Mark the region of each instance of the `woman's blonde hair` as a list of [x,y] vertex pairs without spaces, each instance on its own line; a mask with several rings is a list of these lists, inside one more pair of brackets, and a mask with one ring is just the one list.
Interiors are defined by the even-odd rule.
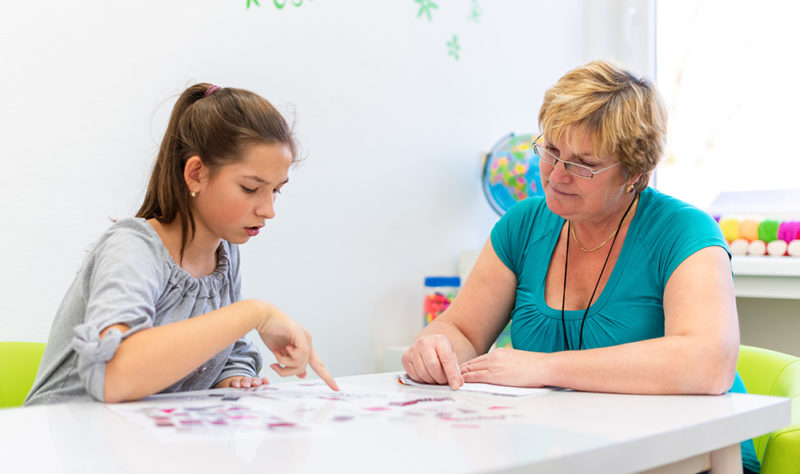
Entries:
[[660,96],[652,83],[606,61],[595,61],[570,71],[560,78],[556,84],[546,92],[538,117],[540,129],[546,141],[556,144],[568,139],[574,149],[581,136],[588,135],[592,140],[594,148],[592,152],[597,156],[610,156],[620,162],[628,180],[641,172],[642,176],[634,185],[639,192],[647,187],[652,172],[662,155],[666,136],[666,113]]

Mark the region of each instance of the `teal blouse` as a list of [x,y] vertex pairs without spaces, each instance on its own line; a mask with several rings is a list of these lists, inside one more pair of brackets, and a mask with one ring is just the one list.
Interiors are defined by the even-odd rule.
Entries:
[[[583,328],[582,347],[587,349],[605,347],[664,336],[664,319],[663,300],[665,287],[674,270],[689,256],[705,247],[718,246],[730,253],[720,228],[710,215],[699,209],[648,187],[641,194],[637,210],[630,224],[621,252],[606,284],[589,309]],[[491,233],[491,242],[498,257],[517,277],[516,299],[511,315],[511,345],[517,349],[547,353],[565,350],[560,308],[548,307],[544,298],[545,280],[552,254],[565,220],[550,211],[543,197],[534,197],[516,204],[497,222]],[[581,321],[585,310],[564,311],[567,337],[571,348],[578,348]],[[745,467],[758,472],[759,466],[751,440],[741,444]],[[744,386],[737,373],[732,391],[745,393]]]

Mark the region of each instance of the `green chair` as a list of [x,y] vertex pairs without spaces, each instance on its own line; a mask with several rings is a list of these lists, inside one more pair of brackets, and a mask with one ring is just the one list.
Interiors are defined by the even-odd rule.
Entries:
[[21,342],[0,342],[0,408],[15,407],[22,406],[24,400],[33,384],[45,346],[45,343]]
[[741,345],[737,368],[749,393],[787,397],[792,400],[792,410],[791,425],[753,439],[755,450],[762,464],[761,474],[800,474],[800,357],[756,347]]

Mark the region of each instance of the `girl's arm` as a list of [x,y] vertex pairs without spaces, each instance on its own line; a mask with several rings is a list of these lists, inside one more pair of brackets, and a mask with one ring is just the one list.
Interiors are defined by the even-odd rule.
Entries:
[[738,318],[728,256],[724,249],[714,246],[699,250],[681,263],[669,278],[664,294],[665,336],[611,347],[579,351],[567,351],[547,354],[506,349],[500,349],[462,364],[464,380],[468,382],[483,382],[523,386],[556,386],[589,391],[646,394],[719,394],[728,390],[733,383],[739,344]]
[[467,280],[448,309],[433,321],[422,331],[402,358],[403,367],[413,379],[427,383],[448,384],[455,388],[463,383],[458,364],[487,351],[507,322],[514,302],[516,287],[516,276],[497,256],[488,238]]
[[[104,401],[109,402],[118,402],[138,399],[158,392],[185,376],[254,328],[258,330],[268,347],[276,356],[278,363],[271,366],[282,376],[292,375],[305,376],[307,364],[334,390],[338,389],[333,379],[316,355],[311,344],[311,338],[303,328],[271,304],[256,300],[243,300],[202,315],[178,322],[139,331],[122,341],[111,360],[106,364],[104,391]],[[100,337],[115,329],[122,331],[129,329],[123,323],[104,328]]]

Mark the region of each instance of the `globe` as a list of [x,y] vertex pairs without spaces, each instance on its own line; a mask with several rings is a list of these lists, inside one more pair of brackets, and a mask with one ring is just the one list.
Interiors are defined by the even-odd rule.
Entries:
[[543,194],[537,156],[534,152],[532,142],[535,137],[529,134],[517,135],[510,133],[499,140],[487,155],[482,176],[482,185],[484,193],[490,205],[499,215],[503,215],[514,204],[526,198]]

